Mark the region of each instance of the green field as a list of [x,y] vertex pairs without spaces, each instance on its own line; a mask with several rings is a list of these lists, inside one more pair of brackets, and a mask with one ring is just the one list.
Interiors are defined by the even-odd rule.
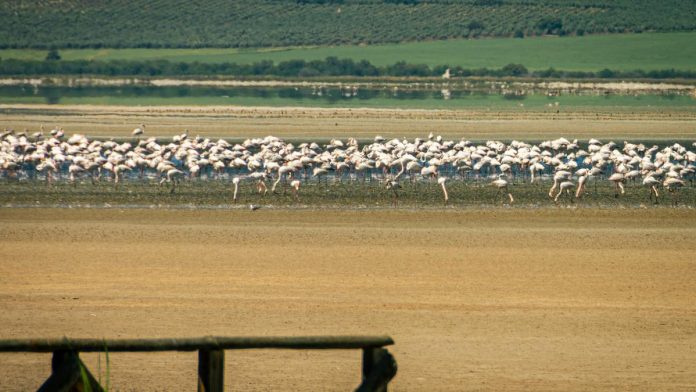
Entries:
[[95,1],[73,0],[50,1],[4,0],[0,9],[0,47],[39,48],[57,47],[62,48],[139,48],[270,47],[320,45],[394,43],[459,38],[602,34],[607,33],[696,31],[696,2],[689,0],[379,0],[215,0],[193,2],[182,0],[133,0]]
[[[303,48],[248,49],[244,50],[207,48],[203,49],[67,49],[59,51],[64,60],[168,60],[174,62],[228,62],[248,64],[264,60],[278,62],[295,59],[316,60],[332,56],[357,60],[365,59],[378,66],[389,65],[401,61],[417,64],[461,66],[468,69],[479,68],[500,68],[510,63],[519,63],[531,70],[542,70],[551,67],[562,70],[585,71],[596,71],[606,68],[614,70],[655,70],[666,69],[691,70],[696,69],[696,32],[683,33],[655,33],[599,35],[576,37],[545,37],[518,39],[508,38],[469,40],[451,40],[368,46],[346,46]],[[45,50],[19,49],[0,50],[0,59],[43,60],[46,54]]]

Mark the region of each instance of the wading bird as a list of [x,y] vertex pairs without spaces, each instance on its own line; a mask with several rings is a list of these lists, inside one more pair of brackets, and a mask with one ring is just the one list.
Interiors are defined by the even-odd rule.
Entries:
[[506,193],[508,197],[511,205],[514,201],[514,199],[508,188],[508,182],[504,179],[504,175],[500,174],[498,178],[491,183],[491,185],[497,188],[497,191],[495,197],[495,201],[497,202],[498,195],[499,195],[502,191],[504,196]]

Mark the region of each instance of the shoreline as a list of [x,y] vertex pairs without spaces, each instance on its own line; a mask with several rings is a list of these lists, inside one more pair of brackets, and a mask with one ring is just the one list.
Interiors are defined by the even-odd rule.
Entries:
[[458,78],[449,79],[425,78],[382,79],[361,78],[309,79],[300,80],[294,79],[231,79],[163,78],[113,77],[36,76],[38,77],[0,77],[0,86],[67,87],[108,86],[179,87],[213,87],[242,88],[246,87],[269,88],[355,88],[378,89],[400,88],[411,90],[425,90],[446,88],[453,90],[492,90],[513,93],[523,91],[551,91],[555,93],[566,93],[593,92],[600,94],[609,92],[614,93],[648,94],[653,93],[681,93],[696,96],[696,81],[690,83],[683,81],[656,81],[575,80],[499,79]]

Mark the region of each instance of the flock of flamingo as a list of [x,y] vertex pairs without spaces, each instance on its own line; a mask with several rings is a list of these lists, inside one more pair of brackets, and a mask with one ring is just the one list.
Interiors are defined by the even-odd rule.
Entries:
[[356,139],[333,140],[323,145],[311,142],[296,145],[272,136],[250,139],[238,144],[232,144],[223,139],[193,138],[185,132],[166,141],[144,137],[145,125],[132,130],[132,141],[94,140],[78,134],[67,137],[61,128],[56,128],[44,135],[44,130],[31,134],[6,130],[0,134],[0,176],[9,179],[45,179],[48,185],[61,180],[73,183],[88,178],[92,182],[111,181],[117,188],[122,181],[146,177],[156,177],[160,186],[168,186],[173,194],[181,180],[198,178],[231,180],[233,201],[238,202],[240,182],[253,181],[257,194],[264,196],[270,191],[275,193],[280,182],[292,190],[294,197],[299,198],[300,184],[312,181],[357,181],[378,180],[393,196],[393,203],[397,205],[402,181],[436,181],[441,190],[444,203],[449,203],[447,181],[488,181],[497,190],[495,199],[512,204],[515,200],[509,186],[511,180],[538,183],[548,181],[551,185],[547,196],[557,204],[562,197],[570,200],[582,198],[589,181],[608,181],[613,185],[617,199],[626,193],[625,183],[641,181],[651,202],[658,203],[662,188],[672,194],[672,203],[677,204],[679,189],[693,183],[696,166],[696,153],[677,143],[663,147],[651,146],[625,141],[621,144],[593,139],[582,145],[576,140],[561,138],[534,144],[519,141],[474,143],[466,140],[454,141],[430,134],[428,138],[409,140],[376,136],[372,142],[360,145]]

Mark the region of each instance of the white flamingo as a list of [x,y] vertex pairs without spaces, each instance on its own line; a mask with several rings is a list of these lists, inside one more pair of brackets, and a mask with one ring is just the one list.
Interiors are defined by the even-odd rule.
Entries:
[[445,177],[439,177],[437,181],[441,188],[443,193],[444,199],[444,204],[447,205],[449,200],[448,194],[446,186],[446,183],[448,179]]
[[237,199],[238,194],[238,189],[240,181],[240,178],[238,177],[234,177],[232,181],[234,186],[233,199],[233,201],[236,205],[238,198]]
[[[570,191],[574,188],[575,188],[575,184],[571,181],[562,181],[559,186],[559,190],[558,194],[554,197],[554,202],[557,203],[560,197],[564,192],[569,196],[571,195]],[[571,203],[573,200],[571,197],[570,199]]]
[[508,182],[504,179],[504,175],[500,174],[498,179],[495,180],[490,184],[497,188],[497,191],[495,196],[495,200],[497,200],[498,196],[499,195],[501,191],[506,193],[509,199],[511,205],[514,201],[514,199],[508,188]]
[[643,180],[643,185],[649,188],[650,192],[649,197],[650,201],[653,201],[653,195],[654,197],[654,204],[658,204],[658,199],[659,195],[658,192],[657,187],[660,183],[660,181],[655,178],[651,175],[647,175]]
[[620,195],[624,195],[625,194],[624,183],[625,179],[624,174],[620,173],[614,173],[607,179],[610,181],[614,183],[615,185],[615,198],[618,198],[620,193]]
[[300,180],[296,179],[292,181],[291,181],[290,185],[295,199],[298,200],[299,200],[299,192],[300,184],[301,186]]
[[678,203],[678,192],[681,187],[685,186],[685,182],[679,178],[669,177],[663,182],[663,186],[672,194],[672,203],[675,207]]

